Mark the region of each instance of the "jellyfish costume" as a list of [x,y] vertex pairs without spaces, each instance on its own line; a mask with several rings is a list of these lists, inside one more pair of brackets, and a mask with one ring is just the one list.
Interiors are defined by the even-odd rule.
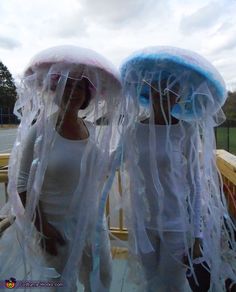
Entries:
[[[18,129],[17,136],[11,155],[9,167],[9,182],[8,186],[9,200],[0,212],[10,217],[15,217],[15,221],[3,234],[0,239],[0,279],[7,279],[14,276],[19,286],[20,281],[50,281],[54,283],[54,287],[38,286],[39,291],[57,291],[56,281],[59,291],[77,291],[78,280],[84,285],[85,291],[108,291],[111,279],[111,263],[109,242],[105,221],[101,209],[104,204],[101,200],[104,184],[109,174],[111,162],[110,155],[110,138],[114,130],[114,118],[121,87],[118,71],[102,56],[91,50],[74,46],[59,46],[47,49],[39,53],[31,60],[24,73],[18,88],[18,98],[14,111],[21,121]],[[87,129],[87,137],[79,139],[65,136],[61,130],[66,114],[69,120],[70,116],[67,111],[70,103],[74,104],[80,96],[75,95],[77,91],[85,90],[85,102],[78,112],[78,121],[69,130],[77,132],[76,128],[81,122]],[[57,243],[57,256],[50,255],[45,249],[43,231],[35,229],[35,220],[42,224],[42,216],[54,227],[59,231],[64,240],[63,244]],[[96,121],[106,116],[107,120],[106,127],[97,126]],[[18,194],[27,191],[25,208]],[[95,271],[93,264],[93,256],[96,255],[98,264]],[[81,90],[82,83],[87,86]],[[35,287],[31,291],[38,291]]]
[[[214,67],[206,60],[196,53],[175,47],[150,47],[137,52],[126,59],[121,66],[121,74],[123,85],[123,98],[121,102],[121,111],[124,119],[121,132],[121,143],[123,150],[121,169],[121,177],[127,226],[129,233],[130,263],[132,267],[130,277],[139,284],[140,291],[190,291],[186,278],[186,266],[183,262],[183,257],[187,258],[188,274],[194,279],[195,285],[199,285],[194,268],[195,263],[202,264],[210,276],[209,291],[225,291],[225,282],[229,277],[234,283],[236,279],[235,272],[235,241],[232,235],[236,227],[228,214],[227,206],[222,189],[222,180],[216,165],[214,128],[223,121],[224,117],[221,108],[225,101],[227,94],[223,79]],[[197,257],[194,249],[196,242],[202,242],[197,245],[200,251]]]

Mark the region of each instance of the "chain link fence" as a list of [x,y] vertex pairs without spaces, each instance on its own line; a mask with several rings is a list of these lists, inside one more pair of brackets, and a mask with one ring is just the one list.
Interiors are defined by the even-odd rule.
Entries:
[[19,124],[19,120],[17,118],[13,113],[13,110],[11,108],[5,107],[0,107],[0,127],[4,125],[6,125],[15,124],[13,125]]
[[217,149],[223,149],[235,155],[236,155],[236,120],[226,120],[225,122],[215,129],[216,145]]

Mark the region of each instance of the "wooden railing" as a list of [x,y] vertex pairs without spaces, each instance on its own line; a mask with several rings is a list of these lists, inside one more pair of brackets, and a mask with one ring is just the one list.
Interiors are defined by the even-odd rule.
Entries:
[[[118,212],[118,219],[117,226],[112,226],[110,221],[110,216],[112,213],[113,209],[110,202],[110,198],[109,195],[106,204],[106,215],[108,219],[108,225],[109,229],[113,235],[121,240],[127,240],[128,238],[128,232],[126,227],[125,226],[124,213],[123,209],[120,208]],[[122,198],[122,195],[121,176],[119,171],[116,172],[117,184],[117,191],[119,195],[120,198]]]
[[3,183],[5,188],[5,193],[6,199],[7,201],[7,190],[8,174],[8,163],[10,155],[9,153],[4,153],[6,154],[0,154],[0,183]]
[[[236,156],[235,156],[224,150],[217,150],[216,155],[218,168],[222,176],[224,187],[225,194],[229,209],[230,214],[236,219]],[[111,232],[114,236],[122,240],[127,240],[128,234],[124,221],[124,213],[122,209],[119,209],[118,223],[117,226],[111,226],[110,218],[108,221],[108,225]],[[9,158],[9,154],[0,154],[0,183],[7,185],[8,178],[7,173],[7,167]],[[120,173],[117,171],[117,182],[119,195],[122,197],[122,193]],[[108,197],[106,208],[106,214],[109,219],[109,216],[112,212],[110,201]],[[6,195],[7,199],[7,192]]]
[[7,171],[8,163],[10,155],[9,153],[4,153],[6,154],[0,154],[0,183],[7,183],[8,180],[7,175]]
[[230,215],[236,219],[236,156],[224,150],[217,150],[216,154],[217,160],[217,165],[219,170],[220,170],[224,185],[224,191]]

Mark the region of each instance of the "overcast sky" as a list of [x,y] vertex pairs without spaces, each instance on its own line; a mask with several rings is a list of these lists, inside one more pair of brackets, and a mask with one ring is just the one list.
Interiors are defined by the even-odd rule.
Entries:
[[123,0],[0,0],[0,59],[8,68],[14,76],[20,74],[32,56],[41,50],[51,46],[66,44],[71,44],[91,48],[102,54],[119,67],[122,60],[135,50],[148,46],[159,45],[169,45],[194,50],[205,57],[214,64],[223,76],[230,90],[236,89],[236,0]]

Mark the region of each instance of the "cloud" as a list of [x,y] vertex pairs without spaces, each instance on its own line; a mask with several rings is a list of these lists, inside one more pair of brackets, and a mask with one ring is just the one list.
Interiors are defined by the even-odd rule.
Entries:
[[204,6],[199,9],[193,13],[189,15],[183,17],[180,23],[180,30],[184,33],[193,33],[204,29],[209,28],[217,23],[217,22],[221,16],[224,10],[223,3],[214,1],[215,2],[211,2]]
[[66,39],[71,37],[85,34],[87,26],[85,22],[84,17],[81,11],[81,4],[76,0],[59,0],[61,1],[53,0],[48,1],[46,0],[35,1],[27,0],[23,0],[19,2],[15,0],[3,1],[3,5],[0,8],[4,8],[4,13],[1,12],[1,29],[7,30],[7,34],[17,35],[27,41],[31,41],[33,37],[41,42],[45,39],[50,38],[54,38],[56,39],[61,38]]
[[225,39],[222,45],[217,48],[218,52],[220,49],[221,51],[226,50],[231,50],[235,48],[236,48],[236,30],[232,35],[226,38]]
[[227,83],[228,90],[232,91],[236,91],[236,79],[233,79],[228,82]]
[[231,21],[226,21],[222,23],[215,33],[217,34],[220,33],[224,33],[226,32],[234,26],[234,23]]
[[[32,56],[39,51],[52,46],[67,44],[77,45],[93,49],[105,56],[118,66],[131,52],[145,47],[159,45],[167,45],[179,47],[195,51],[204,56],[213,62],[221,59],[225,61],[216,65],[222,72],[226,80],[232,80],[236,61],[233,57],[236,53],[235,42],[236,22],[235,18],[236,6],[235,0],[150,0],[49,0],[0,0],[0,44],[0,56],[2,60],[14,75],[22,71]],[[13,54],[11,48],[17,48]]]
[[21,43],[18,41],[14,39],[8,37],[2,36],[0,34],[0,48],[7,49],[7,50],[11,50],[21,46]]
[[[226,83],[228,88],[231,90],[233,83],[235,83],[236,79],[235,75],[236,55],[236,48],[230,52],[225,53],[224,51],[220,51],[212,56],[211,59],[212,63],[219,71],[222,75]],[[235,89],[236,91],[236,86],[233,86]]]
[[96,21],[102,24],[108,24],[114,28],[127,25],[134,20],[137,20],[144,15],[147,17],[146,22],[148,21],[148,15],[146,15],[149,11],[151,12],[153,7],[156,7],[158,1],[150,0],[142,1],[144,0],[101,0],[97,1],[91,0],[80,0],[84,14],[88,20]]
[[51,36],[49,37],[68,39],[72,37],[85,37],[87,34],[88,25],[85,20],[84,17],[79,9],[78,9],[65,13],[64,11],[63,19],[58,15],[54,16],[53,18],[49,18],[45,20],[43,24],[44,30],[44,37]]
[[221,31],[220,31],[209,39],[207,43],[205,44],[206,50],[212,54],[221,54],[226,51],[226,52],[230,53],[230,51],[235,49],[236,47],[236,29],[233,25],[228,31],[226,29],[223,34]]

